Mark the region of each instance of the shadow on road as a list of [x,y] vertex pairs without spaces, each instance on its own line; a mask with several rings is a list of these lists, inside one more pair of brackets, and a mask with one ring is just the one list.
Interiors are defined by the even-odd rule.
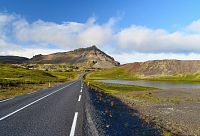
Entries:
[[98,118],[96,122],[97,122],[97,129],[100,129],[104,131],[105,132],[101,133],[107,136],[158,136],[162,135],[160,130],[157,128],[152,124],[146,122],[139,116],[139,112],[136,110],[132,109],[121,101],[121,100],[115,97],[105,94],[106,93],[96,91],[92,89],[89,89],[89,95],[92,106],[93,105],[97,115],[95,115],[94,119],[95,121],[95,118]]

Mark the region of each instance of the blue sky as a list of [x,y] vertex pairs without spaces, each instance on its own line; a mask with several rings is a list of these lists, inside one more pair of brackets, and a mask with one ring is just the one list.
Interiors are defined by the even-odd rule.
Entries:
[[192,21],[199,19],[200,5],[200,0],[138,0],[124,0],[126,1],[118,0],[4,0],[0,2],[0,11],[6,11],[10,13],[15,13],[24,16],[27,20],[31,22],[40,19],[47,21],[55,22],[60,23],[66,21],[84,22],[89,18],[87,17],[95,16],[98,18],[98,22],[102,23],[106,21],[111,17],[121,17],[122,21],[119,22],[118,27],[124,27],[128,26],[132,24],[139,25],[143,25],[154,28],[159,28],[174,29],[174,26],[179,25],[184,25],[188,24]]
[[[76,48],[89,46],[92,44],[97,44],[97,46],[118,59],[123,63],[135,61],[145,61],[149,59],[200,59],[200,50],[197,48],[200,47],[200,24],[200,0],[123,0],[125,1],[119,0],[2,0],[0,3],[0,12],[2,17],[0,17],[0,32],[2,35],[0,38],[1,47],[0,55],[20,55],[30,57],[38,53],[46,54],[56,51],[64,51]],[[19,48],[27,51],[28,54],[20,53]],[[15,50],[5,50],[9,46],[13,46]]]

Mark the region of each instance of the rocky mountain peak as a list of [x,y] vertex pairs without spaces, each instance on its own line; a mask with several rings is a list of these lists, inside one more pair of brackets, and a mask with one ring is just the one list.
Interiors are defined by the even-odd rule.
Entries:
[[120,64],[120,63],[114,60],[114,58],[110,56],[96,47],[95,45],[85,48],[83,48],[75,49],[74,51],[55,53],[47,55],[37,55],[32,58],[31,57],[30,63],[34,63],[51,64],[55,64],[64,63],[70,65],[81,66],[88,67],[103,68],[107,68],[117,66],[121,65]]
[[99,49],[94,45],[89,47],[83,48],[79,48],[74,50],[74,52],[87,51],[102,51]]

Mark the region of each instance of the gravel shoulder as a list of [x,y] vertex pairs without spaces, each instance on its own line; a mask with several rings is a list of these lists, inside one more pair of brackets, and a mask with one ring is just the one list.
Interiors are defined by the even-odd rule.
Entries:
[[122,136],[120,135],[127,136],[157,136],[162,135],[162,130],[157,126],[153,123],[147,121],[143,119],[139,111],[129,106],[123,102],[118,98],[86,87],[87,88],[85,94],[86,101],[85,110],[85,120],[84,125],[85,131],[85,135],[90,136],[99,136],[97,135],[106,136]]

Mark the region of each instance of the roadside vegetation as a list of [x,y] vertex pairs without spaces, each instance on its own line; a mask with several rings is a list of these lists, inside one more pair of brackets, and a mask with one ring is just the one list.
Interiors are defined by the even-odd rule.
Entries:
[[49,71],[45,71],[34,69],[29,69],[14,65],[4,64],[0,64],[0,99],[5,99],[7,98],[16,96],[36,90],[57,84],[57,83],[64,82],[77,79],[78,78],[80,73],[78,72],[69,72]]
[[89,80],[86,80],[87,84],[92,88],[93,88],[97,90],[103,91],[103,92],[111,94],[124,93],[138,91],[143,91],[154,90],[158,90],[158,88],[148,87],[141,86],[131,85],[121,84],[105,83]]
[[167,131],[163,133],[163,136],[173,136],[173,134]]

